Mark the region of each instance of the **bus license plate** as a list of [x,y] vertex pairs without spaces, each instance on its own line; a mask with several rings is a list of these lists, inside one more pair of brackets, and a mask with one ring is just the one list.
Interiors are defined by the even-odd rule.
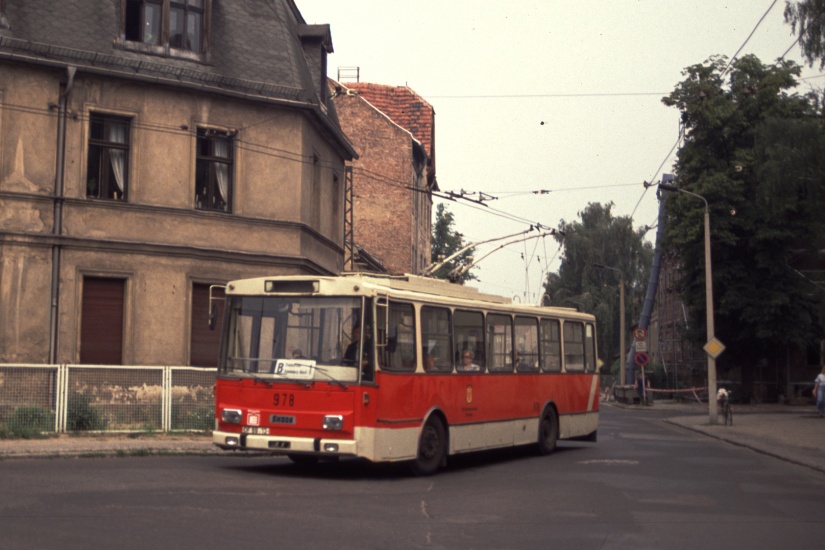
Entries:
[[248,434],[259,435],[269,435],[269,427],[247,426],[242,426],[242,433]]

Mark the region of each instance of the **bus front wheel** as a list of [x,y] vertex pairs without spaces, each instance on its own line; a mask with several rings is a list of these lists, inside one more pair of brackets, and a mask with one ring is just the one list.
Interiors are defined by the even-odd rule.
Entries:
[[555,450],[558,437],[558,421],[554,408],[547,406],[541,416],[539,426],[538,449],[540,454],[545,455],[552,453]]
[[418,446],[417,456],[411,465],[413,473],[420,476],[430,475],[436,472],[445,460],[447,446],[446,430],[442,421],[437,416],[431,416],[424,426],[420,435]]

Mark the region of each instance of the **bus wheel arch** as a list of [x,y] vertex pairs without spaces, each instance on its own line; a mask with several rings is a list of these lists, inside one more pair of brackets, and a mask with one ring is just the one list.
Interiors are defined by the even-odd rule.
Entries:
[[423,424],[419,434],[416,452],[416,457],[411,464],[412,473],[421,476],[432,475],[440,468],[446,464],[446,458],[449,451],[449,431],[446,419],[441,410],[432,410]]
[[559,417],[553,402],[546,404],[539,418],[538,437],[538,450],[541,455],[546,455],[550,454],[555,450],[559,435]]

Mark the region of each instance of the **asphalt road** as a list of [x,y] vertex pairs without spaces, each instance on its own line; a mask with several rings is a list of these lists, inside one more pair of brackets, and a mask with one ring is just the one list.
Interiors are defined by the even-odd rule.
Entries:
[[451,460],[449,467],[434,477],[412,478],[405,467],[345,461],[302,470],[283,458],[224,456],[203,456],[9,460],[0,462],[0,548],[120,548],[361,548],[582,548],[671,548],[815,548],[825,530],[825,475],[663,422],[656,413],[607,407],[602,412],[598,443],[565,442],[549,457],[538,457],[529,449],[482,453]]

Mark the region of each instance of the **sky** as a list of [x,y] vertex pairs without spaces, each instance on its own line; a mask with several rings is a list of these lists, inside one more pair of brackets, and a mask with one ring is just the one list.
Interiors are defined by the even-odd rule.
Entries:
[[[469,201],[435,199],[434,206],[443,202],[454,216],[456,229],[469,244],[525,231],[532,223],[554,228],[563,222],[580,221],[579,213],[590,203],[613,204],[613,216],[631,216],[635,228],[655,226],[658,209],[655,188],[645,189],[644,182],[659,182],[662,174],[672,172],[679,132],[679,111],[660,102],[683,78],[682,69],[717,55],[755,54],[765,64],[783,56],[804,66],[799,92],[825,87],[823,73],[804,64],[791,27],[783,22],[784,0],[520,0],[516,2],[493,2],[489,0],[349,0],[295,0],[307,24],[330,24],[334,51],[328,59],[329,76],[337,80],[339,68],[359,67],[361,82],[409,87],[432,105],[435,111],[436,176],[440,190],[478,199],[484,192],[483,206]],[[473,272],[480,280],[469,283],[485,292],[510,297],[522,302],[539,303],[547,272],[557,272],[563,251],[551,236],[504,247],[480,261]],[[478,259],[508,241],[504,240],[477,246],[474,255]],[[655,230],[648,231],[647,239],[655,240]]]

